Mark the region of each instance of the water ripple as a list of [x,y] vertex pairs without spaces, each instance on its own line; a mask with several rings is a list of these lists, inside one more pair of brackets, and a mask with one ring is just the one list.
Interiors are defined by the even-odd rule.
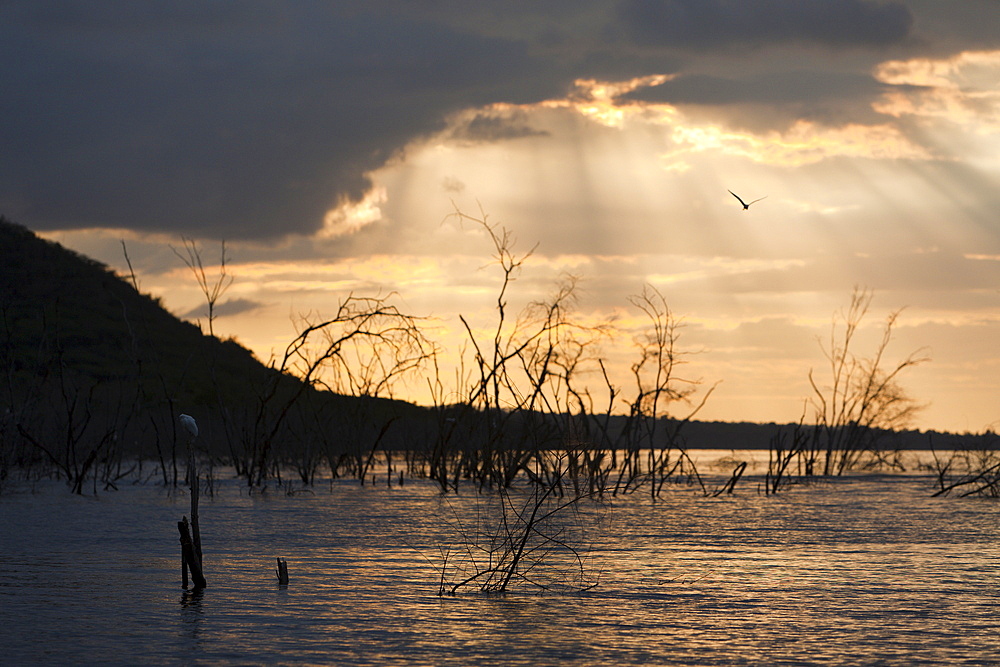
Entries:
[[[482,514],[484,500],[473,495],[442,498],[431,484],[412,483],[401,489],[376,489],[335,482],[312,495],[259,497],[226,483],[216,498],[203,500],[201,515],[208,589],[197,594],[181,591],[176,521],[187,512],[187,497],[150,486],[129,487],[97,499],[72,497],[59,487],[0,497],[5,559],[0,565],[0,645],[11,664],[156,664],[651,665],[757,665],[986,664],[994,658],[1000,621],[996,563],[1000,560],[1000,510],[994,502],[930,498],[930,481],[917,477],[864,477],[799,488],[774,498],[747,491],[724,499],[705,499],[680,486],[656,502],[635,496],[584,510],[579,521],[594,519],[588,562],[600,585],[585,593],[436,596],[442,548],[461,543],[461,528]],[[287,557],[292,583],[279,587],[273,574],[275,556]]]

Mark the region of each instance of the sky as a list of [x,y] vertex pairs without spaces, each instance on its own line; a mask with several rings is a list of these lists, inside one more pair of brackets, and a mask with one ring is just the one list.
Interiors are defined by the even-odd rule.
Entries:
[[[500,278],[484,228],[456,211],[507,230],[522,265],[507,293],[510,314],[551,296],[570,275],[575,281],[574,319],[589,326],[613,320],[617,329],[594,345],[617,385],[627,389],[642,319],[629,298],[651,288],[662,295],[677,321],[684,377],[714,390],[697,417],[725,421],[788,422],[809,417],[810,370],[823,385],[832,328],[858,286],[873,296],[854,350],[871,355],[889,314],[898,312],[886,361],[891,365],[913,354],[929,358],[900,376],[907,394],[923,406],[912,427],[978,433],[1000,422],[1000,3],[995,0],[715,0],[338,2],[0,1],[0,51],[4,65],[0,101],[0,214],[124,273],[130,262],[142,290],[159,296],[172,312],[207,327],[205,299],[179,254],[186,238],[196,243],[212,276],[224,248],[231,284],[215,310],[214,333],[234,337],[266,361],[284,350],[305,317],[331,314],[348,295],[389,297],[403,311],[424,318],[446,364],[454,364],[469,340],[459,316],[481,337],[495,321]],[[417,382],[402,396],[425,402]],[[748,201],[761,198],[746,211],[729,191]]]

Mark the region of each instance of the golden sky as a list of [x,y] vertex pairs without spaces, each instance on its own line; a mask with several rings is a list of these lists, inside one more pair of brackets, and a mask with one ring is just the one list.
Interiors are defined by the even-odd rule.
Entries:
[[[34,93],[56,129],[8,110],[23,132],[49,130],[36,146],[37,164],[5,168],[0,213],[122,271],[124,238],[143,290],[161,296],[172,312],[205,323],[204,300],[192,275],[173,252],[184,236],[196,239],[207,262],[216,261],[224,238],[232,282],[213,327],[217,333],[234,336],[265,360],[285,349],[301,315],[331,313],[347,295],[393,294],[403,311],[429,318],[427,328],[452,363],[467,340],[458,317],[485,328],[493,322],[500,277],[483,229],[452,214],[482,215],[512,231],[518,253],[533,250],[510,289],[511,312],[550,296],[568,274],[578,278],[575,318],[585,325],[615,320],[617,333],[600,341],[599,352],[626,385],[640,319],[628,299],[652,285],[680,320],[685,376],[717,387],[698,418],[758,422],[798,420],[810,395],[808,372],[824,377],[823,350],[835,313],[846,307],[856,285],[875,294],[857,352],[868,354],[888,313],[902,309],[889,352],[894,360],[923,349],[931,360],[906,372],[901,384],[924,407],[914,427],[979,432],[1000,421],[1000,39],[984,26],[1000,24],[997,3],[837,2],[631,0],[546,9],[425,9],[385,2],[392,15],[360,10],[317,19],[263,3],[260,16],[95,17],[71,26],[19,7],[13,38],[32,69],[31,45],[45,46],[53,92]],[[187,98],[184,105],[157,93],[117,100],[149,72]],[[86,65],[108,74],[83,74],[93,84],[113,82],[96,94],[71,80]],[[318,45],[315,51],[280,52],[263,38]],[[196,36],[186,52],[159,43],[183,31]],[[345,22],[369,36],[330,46]],[[102,31],[120,40],[96,49],[82,39]],[[144,49],[125,38],[125,29],[151,36]],[[783,22],[761,21],[752,10],[786,15]],[[211,37],[195,30],[206,21],[222,22]],[[745,211],[729,189],[747,201],[762,198]],[[100,173],[110,164],[119,179]]]

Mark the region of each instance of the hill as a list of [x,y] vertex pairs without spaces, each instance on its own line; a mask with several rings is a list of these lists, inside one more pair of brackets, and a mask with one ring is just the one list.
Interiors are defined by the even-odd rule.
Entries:
[[233,341],[223,341],[204,335],[196,325],[180,320],[164,309],[158,299],[139,293],[133,286],[100,263],[38,237],[25,228],[0,217],[0,312],[3,328],[0,335],[2,365],[22,386],[32,378],[60,373],[79,381],[107,382],[112,381],[158,383],[166,399],[183,409],[193,410],[210,402],[219,382],[228,390],[247,382],[260,382],[269,372],[249,351]]
[[[295,449],[310,438],[316,464],[323,456],[323,445],[304,424],[312,423],[338,442],[338,452],[356,439],[370,438],[371,426],[347,434],[344,415],[368,415],[373,423],[421,410],[401,402],[347,397],[315,390],[292,376],[262,364],[250,351],[232,340],[222,341],[169,313],[157,298],[146,295],[102,264],[35,235],[31,231],[0,216],[0,405],[6,406],[0,418],[0,477],[12,466],[29,466],[42,462],[56,465],[63,474],[77,476],[85,465],[122,465],[128,457],[158,458],[177,475],[177,460],[187,448],[187,435],[179,430],[177,416],[183,412],[195,417],[201,430],[196,445],[204,454],[245,469],[240,474],[265,475],[268,468],[303,456]],[[322,428],[324,422],[338,421],[338,427]]]

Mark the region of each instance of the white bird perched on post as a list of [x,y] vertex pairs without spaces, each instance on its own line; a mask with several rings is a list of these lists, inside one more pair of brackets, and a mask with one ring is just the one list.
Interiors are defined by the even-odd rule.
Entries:
[[[198,435],[199,431],[196,420],[188,414],[180,414],[178,418],[182,426],[189,436],[187,443],[188,457],[188,478],[194,486],[197,486],[197,463],[194,452],[194,445]],[[197,497],[196,494],[192,496],[192,515],[194,518],[197,514],[196,509]]]
[[192,439],[192,440],[198,436],[199,430],[195,419],[187,414],[179,414],[179,420]]

